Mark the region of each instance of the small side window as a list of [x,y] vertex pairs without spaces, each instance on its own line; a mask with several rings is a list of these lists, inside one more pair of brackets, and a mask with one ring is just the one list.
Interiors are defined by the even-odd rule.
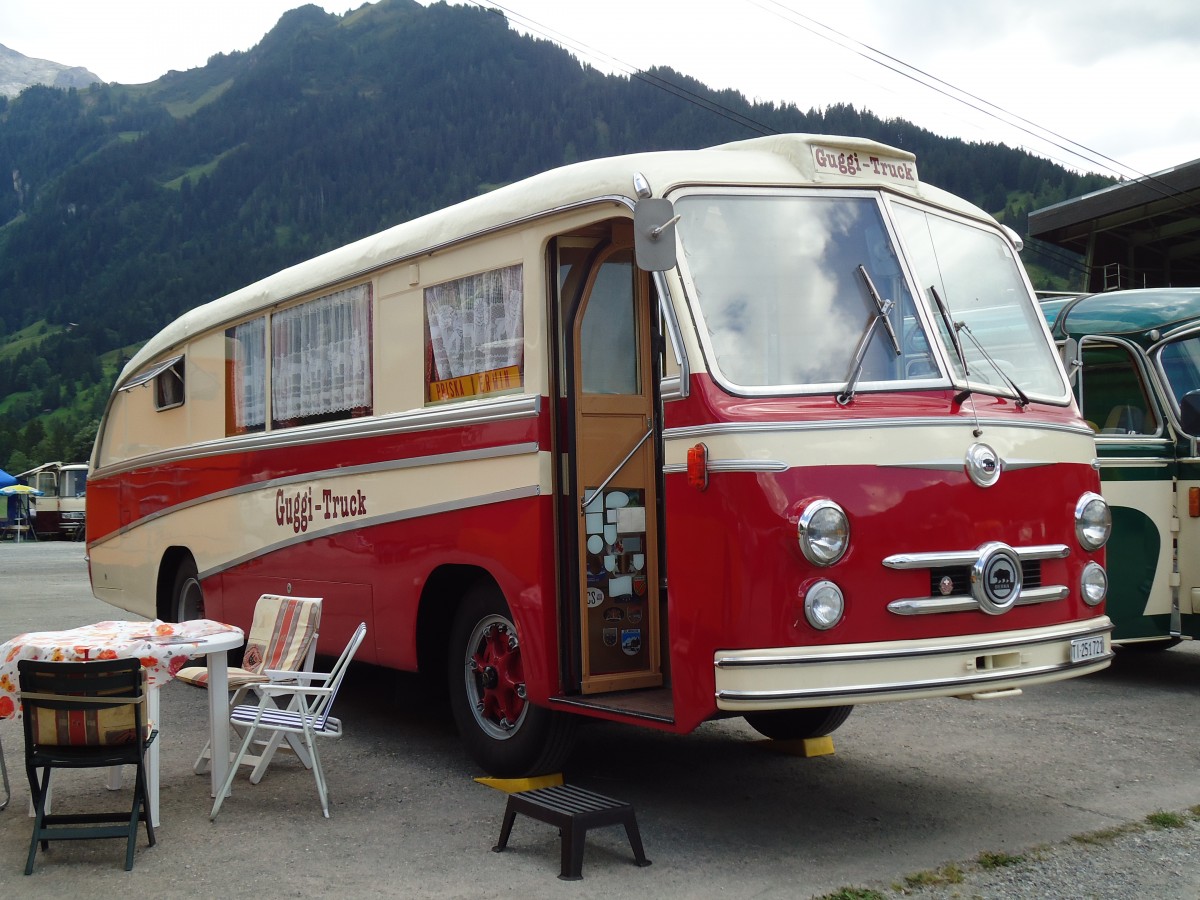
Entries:
[[184,358],[179,358],[173,364],[156,375],[154,380],[155,402],[156,409],[161,411],[183,405],[184,401]]
[[1131,435],[1157,435],[1160,426],[1154,405],[1144,384],[1138,363],[1128,349],[1119,345],[1084,342],[1083,353],[1082,412],[1094,432],[1102,436]]

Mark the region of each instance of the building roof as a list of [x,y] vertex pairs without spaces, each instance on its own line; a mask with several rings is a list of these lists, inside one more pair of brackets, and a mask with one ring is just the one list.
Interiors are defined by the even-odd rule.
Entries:
[[1088,269],[1087,291],[1100,291],[1122,288],[1200,286],[1200,159],[1131,181],[1125,182],[1030,213],[1028,235],[1083,255]]

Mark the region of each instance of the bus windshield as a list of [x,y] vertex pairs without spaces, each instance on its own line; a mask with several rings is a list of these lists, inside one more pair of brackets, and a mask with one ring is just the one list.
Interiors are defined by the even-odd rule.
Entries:
[[876,328],[860,369],[862,385],[942,378],[904,277],[877,198],[872,195],[748,194],[688,195],[677,200],[678,233],[703,322],[712,368],[731,388],[749,393],[816,388],[840,390],[856,372],[856,351],[880,311],[870,287],[886,302],[891,330]]
[[[1023,392],[1061,399],[1066,389],[1059,368],[1041,329],[1041,316],[1033,304],[1010,245],[994,232],[910,206],[894,204],[895,216],[921,290],[933,312],[939,337],[959,379],[967,381],[973,389],[989,392],[1007,392],[1009,379]],[[946,316],[939,312],[939,302],[946,310]]]

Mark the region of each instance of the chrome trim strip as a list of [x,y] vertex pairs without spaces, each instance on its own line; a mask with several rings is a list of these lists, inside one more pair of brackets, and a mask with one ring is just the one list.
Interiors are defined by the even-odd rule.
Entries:
[[[785,472],[791,467],[783,461],[767,459],[760,460],[731,458],[718,460],[709,460],[708,469],[710,473],[755,472]],[[666,474],[676,474],[685,473],[687,468],[685,463],[663,464],[662,471]]]
[[[902,570],[924,568],[935,568],[963,565],[968,566],[973,565],[980,559],[978,550],[955,551],[896,554],[883,558],[882,563],[885,567]],[[1069,546],[1060,544],[1011,547],[1023,562],[1047,559],[1058,559],[1067,558],[1070,554]]]
[[540,492],[538,486],[534,485],[456,501],[436,504],[348,522],[320,530],[315,530],[277,542],[265,545],[253,552],[231,559],[220,565],[209,568],[199,573],[199,578],[203,580],[245,563],[285,548],[317,539],[399,521],[537,496]]
[[1089,620],[1075,623],[1069,628],[1049,634],[1034,637],[1018,632],[987,641],[971,641],[965,637],[961,643],[950,643],[929,647],[894,649],[887,648],[852,651],[833,650],[797,656],[744,656],[717,658],[714,665],[718,668],[789,666],[831,663],[862,662],[895,659],[907,659],[964,653],[982,655],[1015,646],[1051,643],[1112,632],[1113,626],[1111,622],[1098,627]]
[[975,693],[970,687],[1017,678],[1023,680],[1045,674],[1097,667],[1101,663],[1107,664],[1115,655],[1110,649],[1106,654],[1075,663],[1067,662],[1036,667],[990,670],[954,679],[925,680],[819,689],[804,689],[781,691],[716,691],[717,700],[746,703],[780,702],[835,697],[852,697],[884,693],[898,693],[962,688],[959,694]]
[[1174,461],[1160,458],[1147,457],[1137,458],[1110,458],[1098,458],[1098,468],[1117,468],[1121,467],[1138,468],[1165,468],[1171,465]]
[[[389,460],[357,466],[315,470],[295,475],[258,482],[207,494],[150,514],[120,528],[102,539],[93,541],[91,546],[97,546],[160,518],[203,504],[247,493],[273,489],[314,480],[367,474],[451,463],[475,461],[536,453],[539,449],[537,443],[528,443],[398,460]],[[358,523],[368,520],[358,519]]]
[[[895,428],[972,426],[973,422],[961,421],[948,415],[941,417],[885,418],[869,419],[747,423],[717,423],[668,429],[664,433],[665,439],[693,440],[724,435],[814,431]],[[990,427],[1054,431],[1094,437],[1094,433],[1085,425],[1073,426],[1056,423],[985,419],[980,419],[980,425]],[[958,468],[963,464],[958,460]]]
[[542,408],[541,395],[520,395],[447,408],[437,408],[338,421],[309,426],[221,438],[132,458],[96,469],[89,478],[98,479],[147,467],[210,456],[303,446],[321,442],[410,433],[442,428],[470,426],[539,416]]
[[653,279],[658,295],[660,308],[667,327],[667,333],[680,370],[678,399],[687,398],[690,393],[690,365],[683,339],[682,330],[672,302],[670,290],[664,272],[653,272]]
[[[895,600],[887,605],[888,611],[898,615],[917,615],[969,611],[977,611],[981,609],[974,598],[966,595],[954,595],[942,597],[926,597]],[[1053,585],[1034,588],[1022,589],[1013,605],[1032,605],[1066,599],[1069,595],[1069,587],[1058,585]]]
[[664,401],[683,399],[685,395],[682,388],[681,381],[679,376],[669,376],[660,380],[660,399]]

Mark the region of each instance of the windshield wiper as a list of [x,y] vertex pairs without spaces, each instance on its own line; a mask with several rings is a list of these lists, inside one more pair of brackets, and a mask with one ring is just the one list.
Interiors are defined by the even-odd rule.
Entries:
[[[947,307],[937,291],[935,286],[931,284],[929,289],[947,332],[958,359],[962,367],[964,378],[969,380],[969,369],[965,355],[958,337],[957,330]],[[971,389],[968,387],[955,396],[955,402],[961,404],[971,393]]]
[[964,321],[955,324],[955,328],[964,331],[976,349],[1003,380],[1006,384],[1018,397],[1017,403],[1018,407],[1026,407],[1030,402],[1028,396],[1004,370],[989,354]]
[[889,315],[895,304],[893,300],[884,300],[878,292],[864,266],[860,263],[857,268],[876,307],[876,311],[860,341],[849,374],[846,386],[836,397],[836,401],[843,406],[849,404],[853,399],[858,381],[864,364],[866,352],[878,326],[882,324],[889,336],[896,356],[900,356],[902,352],[900,344],[890,320]]

